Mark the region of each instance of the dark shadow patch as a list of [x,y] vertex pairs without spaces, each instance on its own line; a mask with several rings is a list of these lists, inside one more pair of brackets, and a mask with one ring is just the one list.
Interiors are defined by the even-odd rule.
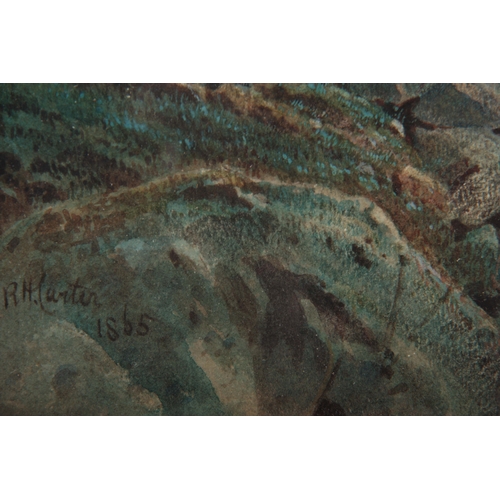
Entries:
[[451,222],[451,226],[452,232],[454,239],[455,242],[459,242],[464,240],[466,237],[469,230],[469,228],[458,219],[453,219]]
[[28,184],[24,189],[24,193],[28,204],[32,205],[37,202],[48,203],[55,201],[60,201],[66,197],[62,196],[54,185],[50,183],[42,181],[38,181]]
[[[309,398],[314,398],[314,388],[319,389],[321,381],[325,382],[330,356],[327,346],[320,339],[316,330],[309,325],[301,300],[305,299],[310,300],[318,312],[328,335],[351,342],[363,343],[375,351],[379,351],[380,347],[374,334],[358,320],[351,317],[343,302],[323,289],[318,278],[310,275],[297,275],[266,259],[261,259],[253,264],[258,279],[269,300],[260,332],[259,346],[260,350],[259,359],[254,359],[257,386],[264,399],[266,407],[273,414],[285,414],[290,411],[300,411],[299,407]],[[301,395],[303,401],[299,404],[299,398],[292,398],[287,389],[292,379],[304,384]],[[376,375],[380,375],[380,367],[376,366]],[[304,382],[304,376],[298,374],[307,374],[308,379]]]
[[398,172],[394,172],[391,178],[394,195],[395,194],[399,197],[403,191],[403,186],[400,178]]
[[169,253],[169,258],[172,263],[176,268],[180,266],[181,265],[181,261],[180,257],[174,249],[172,249]]
[[388,366],[382,365],[380,371],[381,376],[386,378],[390,380],[394,374],[394,371],[392,367],[390,366]]
[[16,172],[21,169],[21,162],[20,158],[16,155],[9,152],[0,152],[0,175],[3,175]]
[[227,94],[222,91],[217,93],[215,90],[207,90],[205,96],[207,102],[217,106],[217,105],[221,106],[226,110],[232,113],[237,116],[241,116],[243,114],[242,110]]
[[78,376],[78,372],[77,368],[73,365],[63,365],[58,368],[56,373],[52,379],[52,386],[59,397],[66,397],[70,395],[74,390],[76,385],[76,380]]
[[306,295],[311,301],[317,309],[319,313],[324,314],[328,312],[334,315],[344,323],[349,323],[349,315],[345,307],[345,304],[332,294],[324,291],[319,287],[321,286],[303,277],[302,279],[301,288],[305,291]]
[[256,299],[252,292],[241,277],[236,272],[221,265],[217,265],[215,272],[216,279],[215,284],[222,296],[226,305],[231,323],[235,325],[240,333],[252,344],[255,339],[255,327],[258,315],[258,304]]
[[345,410],[341,407],[338,403],[330,401],[326,399],[322,399],[319,403],[315,410],[313,414],[315,416],[346,416]]
[[315,277],[310,275],[300,275],[295,277],[297,278],[297,292],[310,300],[315,307],[322,318],[330,327],[335,336],[339,339],[365,344],[376,351],[380,348],[378,341],[372,331],[355,318],[351,317],[344,303],[333,294],[324,290],[325,284],[320,281]]
[[317,331],[309,325],[301,300],[305,294],[302,289],[300,277],[285,269],[278,263],[273,263],[264,259],[254,262],[255,272],[261,286],[269,299],[263,320],[259,322],[258,348],[254,355],[254,368],[257,392],[263,413],[276,415],[299,414],[315,402],[327,374],[330,358],[328,348],[318,335]]
[[112,170],[103,174],[102,178],[107,189],[113,191],[121,187],[135,187],[140,184],[142,179],[140,173],[134,169],[122,166],[121,168],[115,168]]
[[236,189],[232,186],[218,185],[210,186],[198,185],[200,186],[187,188],[181,193],[185,200],[192,202],[202,200],[217,201],[222,199],[223,200],[232,207],[240,206],[249,209],[253,209],[253,204],[246,200],[239,197]]
[[364,267],[368,269],[370,269],[372,265],[373,264],[371,260],[367,258],[365,251],[363,248],[355,244],[353,244],[351,248],[354,254],[355,255],[354,260],[357,264]]
[[40,112],[40,118],[42,122],[42,123],[50,125],[54,130],[55,128],[55,121],[62,122],[63,120],[62,115],[58,113],[52,112],[46,112],[48,111],[42,109]]
[[490,224],[498,230],[499,228],[500,230],[500,212],[498,212],[487,220],[486,223],[486,224]]
[[19,244],[21,240],[17,237],[14,237],[7,245],[6,247],[9,252],[12,253],[13,253]]
[[195,326],[199,324],[199,318],[195,311],[190,311],[189,316],[190,321],[193,326]]
[[498,318],[500,315],[500,295],[497,293],[490,290],[485,289],[483,285],[476,283],[467,287],[466,286],[466,291],[472,300],[489,315],[494,318]]
[[327,247],[332,251],[336,250],[335,249],[335,246],[333,240],[330,236],[328,236],[325,241],[326,241]]
[[12,116],[20,111],[22,111],[28,114],[38,115],[40,111],[40,108],[34,95],[29,96],[19,93],[15,90],[14,83],[10,87],[9,96],[4,100],[6,101],[0,103],[0,111],[6,112],[10,116]]
[[187,257],[179,254],[172,248],[168,254],[170,260],[176,269],[180,267],[185,271],[195,271],[196,267],[194,263]]
[[276,116],[274,111],[272,109],[262,105],[258,105],[248,109],[248,115],[262,123],[279,132],[292,133],[299,133],[299,127],[293,123],[288,122],[284,116]]
[[41,174],[45,173],[49,174],[53,173],[55,170],[55,168],[53,164],[52,166],[47,162],[38,157],[36,157],[32,162],[30,166],[30,170],[35,173],[39,173]]
[[292,361],[297,367],[302,360],[304,348],[304,330],[309,328],[304,310],[295,292],[298,283],[294,275],[288,271],[279,269],[266,260],[259,260],[255,270],[262,287],[269,298],[269,302],[266,311],[265,332],[261,340],[261,344],[265,351],[272,351],[282,339],[292,351]]

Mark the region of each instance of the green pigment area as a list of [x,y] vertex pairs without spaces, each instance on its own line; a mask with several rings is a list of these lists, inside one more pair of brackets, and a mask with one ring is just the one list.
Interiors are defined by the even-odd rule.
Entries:
[[[0,324],[1,328],[0,411],[7,414],[277,415],[389,415],[498,414],[497,393],[499,317],[497,208],[492,198],[497,172],[493,166],[497,145],[494,110],[469,103],[478,96],[469,90],[433,86],[237,85],[178,85],[5,85],[0,87],[0,277]],[[442,166],[429,161],[435,142],[463,153],[463,161]],[[450,99],[469,113],[472,125],[457,123],[447,104]],[[470,128],[489,145],[489,154],[476,156]]]

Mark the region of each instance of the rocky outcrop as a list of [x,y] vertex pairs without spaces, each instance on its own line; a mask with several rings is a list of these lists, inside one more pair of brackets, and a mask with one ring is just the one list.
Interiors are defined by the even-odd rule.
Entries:
[[[3,191],[24,208],[18,212],[7,210],[0,239],[0,320],[2,324],[1,412],[18,414],[96,414],[237,415],[278,414],[389,415],[498,414],[499,331],[497,305],[498,244],[493,191],[466,187],[486,171],[485,163],[439,169],[426,161],[432,150],[422,146],[420,125],[435,119],[429,114],[416,115],[427,100],[437,103],[434,86],[404,99],[421,98],[405,108],[393,97],[402,87],[379,94],[357,96],[337,86],[209,86],[105,87],[113,99],[98,104],[107,112],[89,111],[88,103],[66,108],[47,96],[17,108],[4,105],[4,124],[16,123],[51,103],[40,125],[50,139],[55,131],[69,138],[65,123],[76,118],[88,148],[81,154],[58,153],[39,150],[34,161],[28,152],[4,154]],[[467,133],[448,116],[438,127],[421,133],[455,137]],[[155,155],[124,162],[142,140]],[[104,123],[116,109],[129,113],[113,126]],[[453,92],[480,95],[454,87],[442,98],[459,100]],[[495,118],[495,109],[484,96],[481,106],[490,106],[488,127]],[[96,96],[104,90],[98,86],[79,92]],[[4,141],[12,149],[22,135]],[[405,135],[412,123],[412,140]],[[447,107],[435,104],[436,114]]]
[[[23,350],[46,316],[73,324],[88,334],[119,365],[127,370],[132,382],[157,395],[166,414],[309,414],[328,403],[346,414],[496,414],[497,328],[493,321],[408,245],[384,211],[365,198],[347,196],[338,191],[302,183],[288,184],[271,177],[255,181],[233,171],[192,174],[188,179],[173,178],[96,199],[88,205],[67,204],[33,217],[26,230],[9,232],[8,239],[19,238],[15,252],[3,251],[4,320],[15,326],[28,312],[41,318],[17,333],[18,347]],[[74,222],[92,220],[87,229]]]

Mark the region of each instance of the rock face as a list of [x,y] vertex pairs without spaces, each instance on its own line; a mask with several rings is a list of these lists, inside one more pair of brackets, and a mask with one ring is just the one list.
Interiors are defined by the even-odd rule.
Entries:
[[[497,175],[492,157],[475,166],[458,162],[441,168],[419,131],[438,116],[440,129],[424,128],[425,133],[467,134],[466,126],[447,108],[449,101],[472,111],[466,117],[496,144],[492,126],[497,117],[495,88],[420,86],[406,91],[404,86],[384,87],[287,86],[269,85],[205,87],[182,85],[78,88],[77,104],[64,104],[74,90],[65,87],[3,88],[2,231],[0,238],[0,411],[4,414],[318,415],[498,415],[498,375],[500,366],[497,288],[498,250],[495,195],[478,188],[469,198],[462,194],[478,175]],[[53,144],[33,151],[39,135]],[[480,197],[493,207],[474,212]],[[449,152],[453,147],[437,138],[433,142]]]
[[1,367],[2,387],[0,411],[2,415],[148,415],[161,414],[162,406],[156,395],[131,382],[126,370],[116,365],[106,352],[84,332],[76,329],[74,325],[60,319],[55,319],[34,309],[25,309],[13,314],[2,315],[2,363]]

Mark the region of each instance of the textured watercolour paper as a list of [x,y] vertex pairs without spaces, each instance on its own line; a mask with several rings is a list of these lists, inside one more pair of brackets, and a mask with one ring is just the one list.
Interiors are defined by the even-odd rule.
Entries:
[[500,203],[500,86],[495,84],[16,84],[0,86],[0,415],[499,415],[500,280],[499,259]]

